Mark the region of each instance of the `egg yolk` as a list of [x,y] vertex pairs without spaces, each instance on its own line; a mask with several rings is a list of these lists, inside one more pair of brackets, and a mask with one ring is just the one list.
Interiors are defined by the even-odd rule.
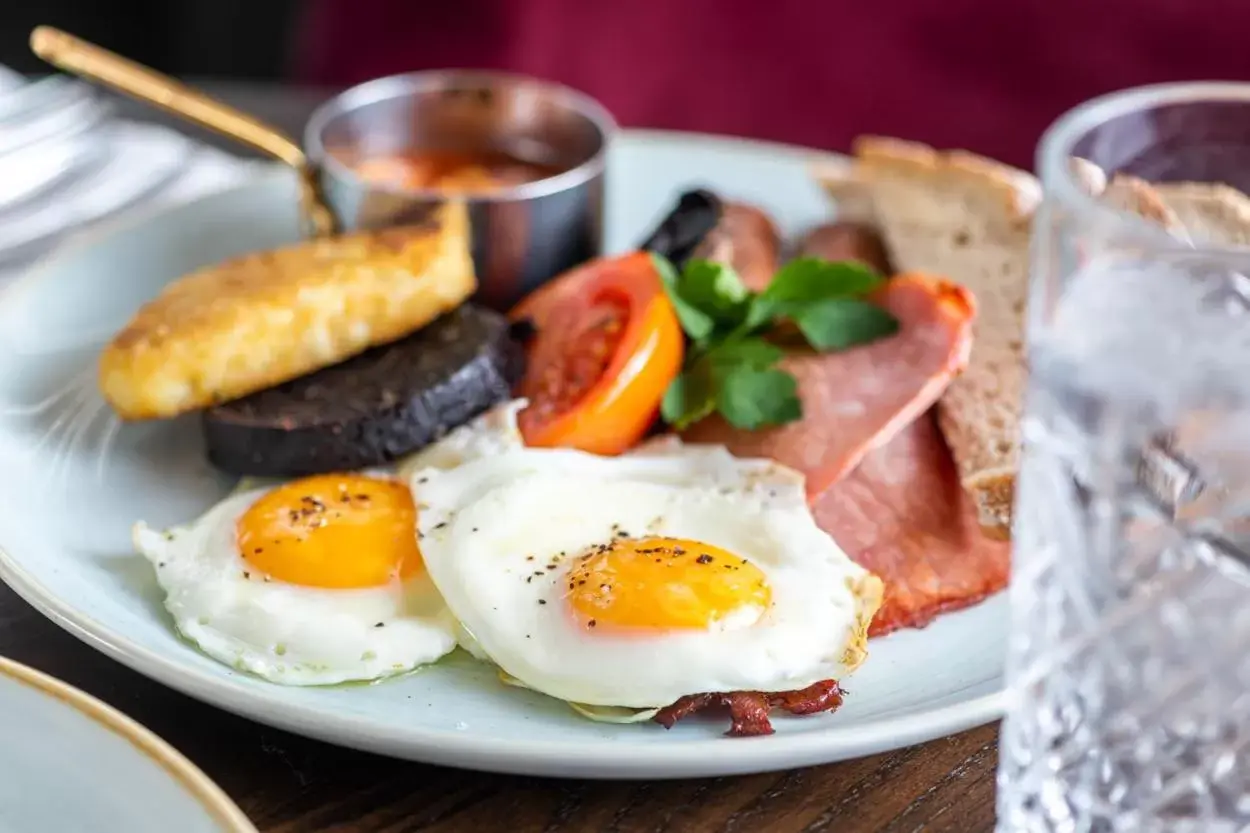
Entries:
[[743,607],[768,608],[772,594],[764,574],[756,565],[723,549],[696,541],[665,537],[648,537],[635,539],[623,538],[597,547],[579,557],[568,575],[566,598],[587,627],[612,626],[650,628],[706,628]]
[[283,485],[259,498],[237,521],[236,536],[239,552],[247,562],[272,578],[286,583],[323,588],[358,588],[384,585],[396,577],[406,577],[421,569],[421,559],[415,536],[416,508],[409,487],[399,482],[350,474],[329,474],[310,477]]

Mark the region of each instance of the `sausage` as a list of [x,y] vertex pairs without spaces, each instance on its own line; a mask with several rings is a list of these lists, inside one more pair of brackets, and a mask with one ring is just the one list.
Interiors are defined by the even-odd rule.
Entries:
[[829,261],[857,261],[873,268],[883,275],[890,275],[892,271],[887,252],[880,236],[874,228],[865,223],[825,223],[812,229],[804,236],[800,246],[800,256],[817,257]]
[[748,288],[758,291],[766,287],[778,269],[781,238],[773,221],[761,208],[745,203],[725,202],[719,222],[694,252],[694,258],[714,261],[731,266],[738,274]]

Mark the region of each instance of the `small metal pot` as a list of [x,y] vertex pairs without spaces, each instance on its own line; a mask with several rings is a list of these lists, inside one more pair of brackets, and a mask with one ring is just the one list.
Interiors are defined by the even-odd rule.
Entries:
[[607,149],[617,126],[609,113],[592,98],[561,85],[522,76],[482,71],[438,70],[393,76],[371,81],[345,91],[315,110],[305,131],[305,150],[320,172],[323,196],[346,229],[376,228],[414,222],[449,196],[437,190],[404,189],[368,181],[354,172],[349,161],[428,149],[463,152],[500,152],[561,171],[551,177],[487,193],[458,196],[469,204],[473,257],[479,284],[477,299],[489,307],[505,309],[555,275],[602,253],[604,184]]

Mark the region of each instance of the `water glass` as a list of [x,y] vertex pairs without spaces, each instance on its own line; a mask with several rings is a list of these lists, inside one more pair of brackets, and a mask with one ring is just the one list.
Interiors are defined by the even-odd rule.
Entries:
[[1035,216],[1028,329],[1030,376],[1014,535],[1007,713],[1002,732],[998,803],[999,831],[1176,832],[1250,831],[1250,330],[1250,249],[1211,243],[1197,235],[1173,234],[1100,196],[1079,159],[1159,185],[1193,227],[1221,205],[1250,232],[1250,212],[1231,195],[1196,201],[1180,182],[1222,183],[1250,192],[1250,84],[1201,83],[1140,88],[1096,99],[1064,115],[1045,135],[1037,155],[1046,198]]

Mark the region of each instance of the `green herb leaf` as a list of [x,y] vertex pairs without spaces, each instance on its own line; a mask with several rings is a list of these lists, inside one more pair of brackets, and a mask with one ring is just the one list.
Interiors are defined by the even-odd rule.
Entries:
[[715,319],[731,326],[736,325],[743,319],[750,293],[735,271],[730,266],[703,260],[692,260],[686,264],[678,284],[680,294],[684,300]]
[[802,411],[795,378],[775,365],[784,357],[783,349],[756,335],[783,318],[793,320],[813,347],[822,350],[841,349],[895,333],[899,323],[886,311],[860,299],[882,283],[882,277],[860,263],[832,263],[813,258],[795,260],[782,269],[767,289],[757,294],[748,290],[731,267],[698,259],[687,262],[681,275],[664,257],[652,254],[655,266],[690,343],[683,372],[669,385],[661,404],[662,419],[680,431],[717,411],[733,426],[750,430],[801,419]]
[[807,304],[833,298],[846,298],[864,295],[880,286],[885,280],[872,269],[858,262],[830,262],[815,258],[799,258],[785,265],[765,290],[754,298],[747,316],[748,326],[752,329],[767,323],[779,316],[794,316],[794,311]]
[[672,380],[666,391],[661,403],[661,418],[677,430],[682,430],[711,414],[716,408],[716,394],[711,364],[702,360]]
[[732,369],[739,366],[743,366],[755,369],[767,369],[776,364],[784,355],[783,349],[761,338],[753,337],[724,342],[710,349],[705,358],[718,370]]
[[793,312],[793,319],[811,346],[822,351],[844,349],[894,334],[899,329],[898,321],[887,311],[868,302],[852,298],[832,298],[806,305]]
[[808,302],[834,297],[843,297],[863,295],[879,287],[885,280],[869,266],[856,262],[831,262],[816,258],[799,258],[788,263],[780,269],[772,281],[762,294],[774,300]]
[[715,328],[715,319],[685,299],[680,290],[680,277],[672,262],[660,254],[652,253],[651,258],[684,332],[695,342],[701,342],[707,339]]
[[793,375],[777,369],[760,370],[741,365],[720,378],[716,400],[717,409],[732,426],[749,430],[791,422],[802,417],[802,406],[797,393],[797,383]]
[[700,356],[681,374],[672,381],[666,391],[661,404],[661,415],[664,421],[678,430],[683,430],[717,410],[718,397],[724,377],[741,369],[765,370],[777,363],[785,355],[782,349],[762,339],[750,338],[720,344]]

